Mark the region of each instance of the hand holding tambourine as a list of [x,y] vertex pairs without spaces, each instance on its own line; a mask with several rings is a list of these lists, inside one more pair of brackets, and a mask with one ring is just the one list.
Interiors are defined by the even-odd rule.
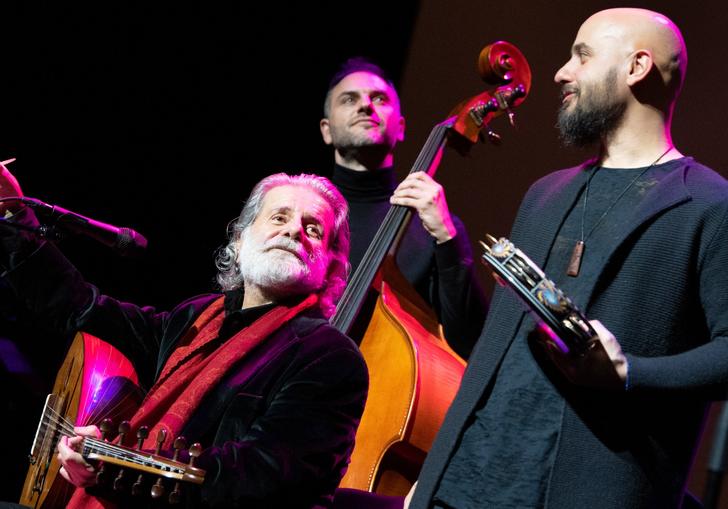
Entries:
[[604,388],[624,389],[627,375],[627,360],[616,338],[597,320],[589,321],[581,311],[544,273],[535,263],[506,238],[496,239],[488,234],[487,243],[480,242],[484,249],[483,261],[492,268],[497,280],[514,291],[536,317],[540,342],[555,365],[571,382],[579,385]]

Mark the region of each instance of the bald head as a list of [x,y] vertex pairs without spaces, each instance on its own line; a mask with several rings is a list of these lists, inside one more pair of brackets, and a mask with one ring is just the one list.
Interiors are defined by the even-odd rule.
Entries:
[[616,8],[601,11],[588,18],[581,27],[577,36],[577,44],[581,34],[587,34],[605,40],[617,51],[626,56],[641,50],[649,52],[655,67],[673,99],[678,95],[684,81],[687,64],[687,52],[682,35],[676,25],[664,15],[650,10],[634,8]]

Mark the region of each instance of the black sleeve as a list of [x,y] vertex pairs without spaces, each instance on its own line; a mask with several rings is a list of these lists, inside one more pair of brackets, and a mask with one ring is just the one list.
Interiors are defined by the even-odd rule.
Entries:
[[[141,307],[102,295],[96,287],[86,282],[80,273],[52,242],[40,239],[34,234],[3,224],[0,228],[0,264],[3,268],[3,278],[25,308],[49,329],[64,334],[82,330],[110,343],[122,352],[133,364],[143,386],[148,388],[155,375],[163,335],[168,326],[170,316],[176,313],[158,313],[153,307]],[[28,227],[37,226],[37,221],[31,209],[24,208],[15,215],[12,220]]]
[[437,267],[436,296],[431,300],[436,303],[435,308],[442,324],[448,344],[464,359],[468,358],[482,330],[488,308],[488,303],[474,270],[472,251],[467,231],[458,217],[452,217],[457,231],[456,237],[435,246],[435,256]]
[[688,391],[714,398],[724,398],[728,382],[728,205],[721,221],[717,226],[711,239],[701,251],[698,264],[699,276],[699,298],[705,317],[705,322],[710,335],[710,341],[694,349],[674,355],[650,358],[627,355],[629,364],[627,386],[628,390]]

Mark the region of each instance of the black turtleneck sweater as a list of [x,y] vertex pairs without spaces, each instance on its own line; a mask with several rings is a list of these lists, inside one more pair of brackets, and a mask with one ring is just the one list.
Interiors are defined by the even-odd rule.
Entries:
[[[487,309],[485,297],[473,271],[471,246],[463,223],[456,216],[452,217],[457,233],[454,238],[438,245],[421,224],[415,213],[397,254],[397,265],[402,273],[415,289],[433,308],[443,326],[448,343],[460,355],[467,358],[481,331]],[[351,246],[350,260],[353,272],[358,266],[390,207],[389,199],[398,184],[394,168],[385,168],[374,171],[356,171],[335,165],[332,181],[348,201],[350,210]]]

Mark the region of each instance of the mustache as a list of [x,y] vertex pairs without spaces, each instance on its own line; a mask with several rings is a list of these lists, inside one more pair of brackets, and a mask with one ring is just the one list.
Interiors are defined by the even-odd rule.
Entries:
[[352,125],[358,123],[356,122],[365,121],[370,121],[376,123],[377,125],[381,124],[381,120],[373,115],[366,114],[364,115],[359,115],[354,118],[351,122]]
[[578,87],[574,85],[563,85],[560,91],[560,99],[563,99],[566,95],[571,93],[576,94],[578,94]]
[[268,240],[264,245],[262,250],[267,251],[274,249],[281,249],[289,252],[295,255],[302,260],[306,257],[306,255],[302,248],[301,243],[286,237],[279,237]]
[[263,246],[262,251],[268,251],[274,249],[281,249],[295,255],[301,261],[309,260],[315,262],[325,258],[325,254],[321,252],[314,252],[308,253],[300,242],[291,239],[287,237],[277,237],[267,241]]

